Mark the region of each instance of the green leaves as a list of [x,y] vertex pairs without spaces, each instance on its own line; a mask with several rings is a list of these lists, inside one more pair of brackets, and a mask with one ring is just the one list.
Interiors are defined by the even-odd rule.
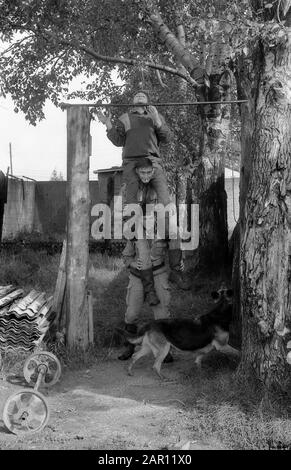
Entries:
[[[0,84],[4,92],[10,93],[19,109],[23,111],[32,123],[43,117],[42,107],[46,99],[50,99],[57,104],[63,100],[71,79],[82,73],[89,77],[99,76],[99,86],[96,90],[109,93],[113,88],[107,75],[114,69],[115,64],[97,63],[77,46],[86,45],[104,55],[137,55],[138,51],[135,44],[138,35],[144,34],[138,25],[138,16],[139,6],[132,0],[128,0],[122,4],[113,0],[103,0],[99,2],[92,0],[39,0],[13,1],[3,0],[0,4],[0,23],[2,39],[12,46],[7,54],[0,56]],[[25,35],[29,36],[29,40],[20,42]],[[89,89],[88,96],[93,94],[93,90]],[[74,94],[78,96],[78,89]]]
[[[50,99],[57,104],[65,99],[71,80],[81,74],[88,78],[86,89],[75,89],[70,96],[92,99],[103,97],[108,99],[116,97],[123,88],[118,88],[112,78],[112,71],[116,68],[116,64],[96,61],[79,46],[84,46],[106,56],[113,56],[137,59],[141,63],[151,60],[173,67],[177,67],[176,58],[160,43],[147,19],[147,1],[143,0],[97,0],[1,0],[0,5],[0,23],[1,37],[11,48],[8,53],[0,56],[0,85],[5,93],[11,93],[18,109],[23,111],[32,123],[43,117],[42,108],[46,99]],[[236,55],[248,55],[249,42],[259,35],[271,44],[284,38],[284,32],[276,22],[277,30],[271,23],[266,26],[252,16],[248,1],[216,2],[209,0],[172,0],[157,0],[155,3],[169,27],[176,34],[177,24],[182,21],[186,33],[187,49],[204,67],[211,54],[211,49],[217,41],[231,44],[232,50],[229,56],[234,60]],[[130,89],[130,84],[141,80],[141,73],[133,67],[117,65],[121,78]],[[146,68],[143,79],[152,83],[159,96],[161,88],[154,72]],[[163,75],[163,81],[170,85],[174,97],[180,85],[178,78],[173,79],[168,75]],[[271,1],[264,6],[274,5]]]

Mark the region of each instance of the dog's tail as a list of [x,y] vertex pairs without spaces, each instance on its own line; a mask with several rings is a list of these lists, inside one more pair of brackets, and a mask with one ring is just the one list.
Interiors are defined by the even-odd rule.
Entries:
[[118,327],[116,327],[116,331],[126,338],[126,339],[129,343],[134,344],[136,345],[141,344],[145,334],[148,330],[150,328],[150,324],[147,323],[140,328],[137,333],[134,334],[129,332],[128,331]]
[[131,333],[121,328],[117,327],[116,326],[115,330],[124,337],[125,337],[127,341],[133,344],[141,344],[144,334],[139,332],[136,334]]

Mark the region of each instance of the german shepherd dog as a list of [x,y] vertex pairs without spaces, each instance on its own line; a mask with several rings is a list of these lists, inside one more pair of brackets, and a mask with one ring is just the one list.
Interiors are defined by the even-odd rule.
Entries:
[[211,311],[201,317],[197,320],[183,319],[162,319],[149,322],[140,329],[135,337],[126,334],[127,340],[133,344],[142,346],[139,350],[133,354],[128,370],[129,375],[132,375],[132,369],[137,360],[146,355],[152,352],[155,358],[153,368],[160,378],[165,379],[161,373],[161,367],[163,362],[169,351],[171,346],[183,351],[193,351],[195,354],[195,362],[200,368],[202,359],[205,355],[214,349],[239,355],[239,351],[235,349],[228,344],[229,336],[229,328],[232,317],[232,298],[233,292],[229,289],[223,288],[211,294],[215,304]]

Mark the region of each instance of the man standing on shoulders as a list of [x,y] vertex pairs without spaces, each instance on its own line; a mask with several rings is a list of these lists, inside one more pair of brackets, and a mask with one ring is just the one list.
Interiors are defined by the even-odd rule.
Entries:
[[[171,203],[171,199],[168,188],[166,175],[162,165],[162,160],[160,152],[160,144],[169,143],[171,138],[171,132],[164,119],[154,106],[149,105],[149,97],[147,92],[140,90],[134,93],[133,98],[133,103],[134,107],[128,112],[121,115],[116,124],[112,124],[112,117],[110,112],[106,115],[101,112],[97,113],[99,120],[106,125],[107,131],[107,136],[115,146],[123,147],[122,155],[123,167],[123,176],[126,187],[126,191],[125,204],[138,203],[138,194],[140,183],[140,178],[136,167],[140,167],[141,160],[145,158],[151,162],[153,170],[150,183],[157,195],[157,203],[166,206]],[[182,257],[182,252],[176,240],[172,240],[169,244],[169,261],[171,269],[170,280],[183,290],[189,290],[191,286],[190,281],[184,273],[184,269]],[[153,285],[153,277],[149,270],[145,270],[144,275],[141,272],[142,280]],[[158,299],[153,288],[149,297],[149,304],[154,305],[158,303]]]

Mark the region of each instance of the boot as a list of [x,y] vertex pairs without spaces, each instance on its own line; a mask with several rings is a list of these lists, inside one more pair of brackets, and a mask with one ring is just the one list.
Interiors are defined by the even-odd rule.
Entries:
[[160,302],[159,298],[157,296],[154,285],[154,281],[153,272],[151,268],[148,269],[140,271],[140,277],[143,285],[144,291],[145,299],[151,306],[159,304]]
[[[130,358],[131,358],[135,351],[135,345],[126,340],[124,342],[125,349],[121,355],[119,356],[118,357],[119,360],[127,360]],[[137,333],[137,326],[134,324],[125,324],[125,330],[133,335]]]
[[189,290],[191,287],[191,281],[188,277],[184,271],[184,266],[182,258],[182,251],[179,249],[169,250],[169,263],[171,271],[169,275],[169,280],[175,284],[180,288],[184,290]]

